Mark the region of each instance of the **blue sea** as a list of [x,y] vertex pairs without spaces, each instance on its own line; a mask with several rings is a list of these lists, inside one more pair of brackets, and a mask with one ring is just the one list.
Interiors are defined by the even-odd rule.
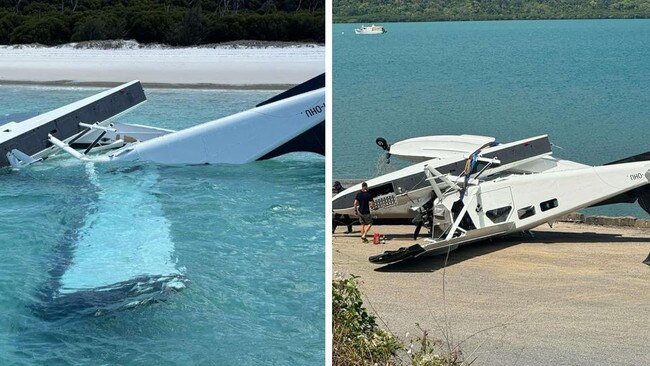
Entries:
[[[286,365],[323,364],[325,343],[324,265],[324,158],[308,154],[293,154],[276,159],[239,166],[229,165],[182,166],[86,164],[67,158],[51,159],[19,171],[0,169],[0,242],[3,260],[0,269],[0,365],[97,365],[108,364],[133,365],[256,365],[261,364]],[[43,295],[49,284],[66,281],[89,284],[132,275],[143,268],[172,272],[184,276],[186,288],[165,297],[162,301],[120,310],[84,314],[60,309],[57,317],[47,317],[37,310],[49,306]],[[148,102],[122,117],[118,121],[178,129],[247,109],[280,91],[243,91],[148,89]],[[86,88],[0,85],[0,121],[21,120],[99,92],[103,88]],[[56,270],[69,268],[62,277]]]
[[[388,168],[382,161],[382,152],[374,143],[379,135],[391,142],[422,135],[467,134],[494,136],[501,143],[548,133],[555,146],[554,156],[593,165],[599,165],[650,150],[650,20],[550,20],[546,21],[505,21],[414,23],[385,23],[388,33],[377,36],[354,35],[354,30],[360,24],[334,24],[333,32],[333,177],[366,179],[384,171],[404,166],[392,162]],[[635,205],[624,204],[588,209],[589,214],[628,215],[647,218],[648,214]]]

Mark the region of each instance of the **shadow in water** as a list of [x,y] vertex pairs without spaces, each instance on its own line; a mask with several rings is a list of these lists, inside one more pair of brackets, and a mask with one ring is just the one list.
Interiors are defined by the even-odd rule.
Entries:
[[575,243],[579,245],[584,245],[604,243],[650,243],[650,237],[624,237],[620,234],[585,232],[580,233],[541,231],[534,231],[534,237],[515,234],[511,236],[493,239],[467,244],[451,251],[447,260],[446,253],[434,256],[415,258],[409,258],[399,262],[389,264],[376,268],[375,271],[386,272],[434,272],[447,266],[451,266],[469,259],[485,255],[523,243],[549,245],[560,243]]

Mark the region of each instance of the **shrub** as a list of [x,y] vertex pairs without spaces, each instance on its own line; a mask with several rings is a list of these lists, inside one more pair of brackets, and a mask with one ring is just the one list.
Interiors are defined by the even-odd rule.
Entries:
[[332,284],[333,353],[332,358],[333,365],[371,365],[378,364],[383,365],[394,364],[394,357],[399,349],[403,349],[403,345],[393,335],[378,327],[374,316],[368,313],[364,307],[361,293],[357,286],[357,277],[352,276],[351,278],[335,280]]
[[178,42],[181,45],[195,45],[200,43],[206,35],[206,26],[207,22],[205,18],[202,14],[200,4],[199,6],[195,6],[187,11],[184,16],[180,26],[180,32]]
[[24,16],[14,13],[8,13],[0,18],[0,44],[10,44],[10,36],[14,29],[20,25],[24,20]]
[[136,40],[141,43],[163,43],[174,37],[173,30],[174,32],[173,25],[177,23],[174,21],[173,14],[169,14],[161,11],[143,11],[143,12],[130,13],[131,22],[128,37]]
[[94,40],[103,40],[108,39],[107,34],[107,27],[105,22],[101,19],[92,17],[93,18],[87,18],[79,22],[75,26],[75,30],[72,36],[71,40],[74,42]]
[[438,340],[433,340],[429,338],[429,332],[421,328],[419,324],[416,324],[422,335],[416,339],[417,349],[412,340],[408,352],[413,366],[459,366],[465,364],[462,352],[459,350],[453,351],[448,355],[442,355],[440,351],[443,349],[443,343]]
[[21,25],[15,28],[10,35],[10,43],[39,43],[47,45],[54,45],[66,42],[70,36],[70,31],[64,21],[56,17],[48,16],[40,18],[32,18],[26,21]]
[[[458,347],[430,338],[429,332],[425,330],[416,324],[422,335],[414,340],[410,340],[410,344],[407,350],[403,343],[389,332],[378,327],[375,316],[367,312],[363,305],[362,294],[359,289],[356,275],[346,279],[337,279],[332,282],[332,313],[333,331],[332,364],[336,366],[361,365],[397,365],[409,363],[413,366],[458,366],[471,363],[466,363],[462,352]],[[398,357],[398,353],[404,355],[405,350],[410,362]]]

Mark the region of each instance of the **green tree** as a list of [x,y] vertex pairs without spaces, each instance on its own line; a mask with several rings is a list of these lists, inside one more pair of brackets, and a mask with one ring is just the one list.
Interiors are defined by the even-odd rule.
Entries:
[[10,37],[13,30],[23,23],[24,19],[22,15],[15,13],[7,13],[0,18],[0,44],[10,44]]
[[106,23],[102,19],[94,17],[90,17],[76,23],[71,39],[74,42],[94,40],[103,40],[108,39],[108,32]]
[[207,29],[207,23],[206,19],[201,12],[201,6],[199,5],[193,7],[186,12],[181,23],[179,39],[179,44],[184,45],[195,45],[200,43],[205,37]]
[[51,16],[29,19],[21,25],[15,28],[10,35],[10,43],[38,43],[48,45],[53,45],[63,43],[70,39],[70,31],[65,22],[58,18]]
[[134,14],[133,20],[128,33],[129,38],[132,38],[142,43],[161,43],[173,38],[173,30],[172,26],[173,22],[169,14],[159,11],[147,11],[145,12],[139,12]]

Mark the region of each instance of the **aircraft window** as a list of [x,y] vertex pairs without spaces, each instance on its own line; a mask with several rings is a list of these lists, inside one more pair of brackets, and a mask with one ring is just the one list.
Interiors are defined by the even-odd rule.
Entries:
[[512,206],[505,206],[507,207],[503,207],[486,211],[486,216],[494,223],[500,223],[505,222],[509,215],[512,210]]
[[558,207],[558,200],[556,199],[553,199],[540,203],[540,207],[542,212],[549,210],[553,208]]
[[528,206],[517,211],[519,219],[524,219],[532,216],[536,214],[535,207],[533,206]]
[[369,189],[373,196],[385,195],[386,194],[394,192],[393,185],[392,183],[388,183],[382,185],[370,188]]

